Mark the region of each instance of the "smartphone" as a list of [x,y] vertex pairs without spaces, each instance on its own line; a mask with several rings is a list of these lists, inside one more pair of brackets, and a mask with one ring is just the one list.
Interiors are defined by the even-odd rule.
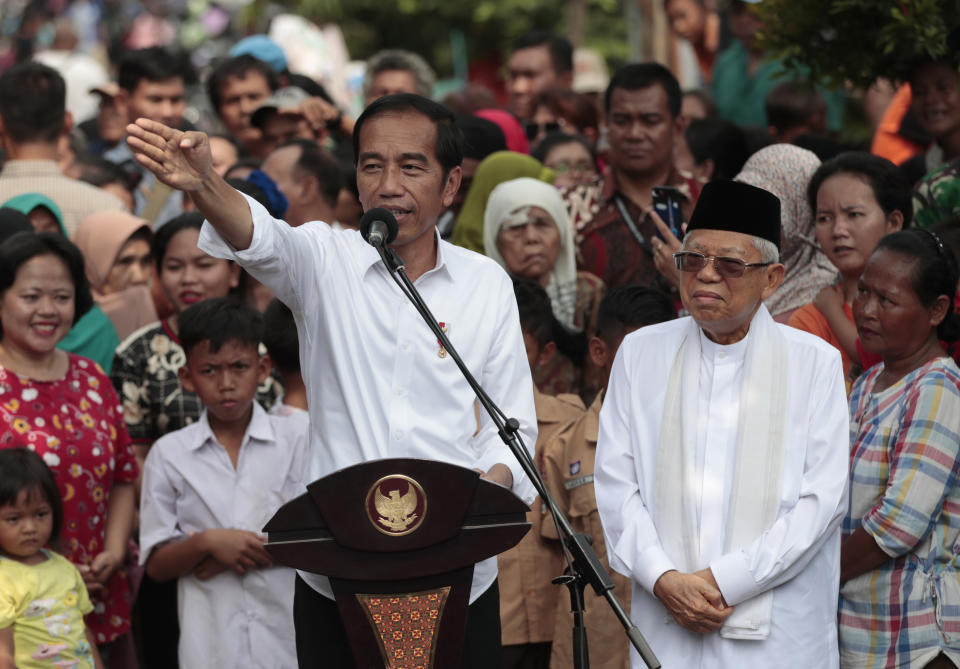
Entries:
[[678,239],[683,240],[682,224],[686,223],[681,205],[684,199],[678,188],[667,186],[652,187],[653,203],[655,211]]

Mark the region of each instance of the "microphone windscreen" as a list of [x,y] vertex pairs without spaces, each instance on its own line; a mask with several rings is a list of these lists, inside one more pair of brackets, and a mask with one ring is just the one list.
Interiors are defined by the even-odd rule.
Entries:
[[385,224],[387,231],[386,238],[384,244],[388,245],[395,240],[398,232],[398,224],[393,214],[389,211],[383,208],[373,208],[363,214],[359,225],[361,236],[368,241],[371,226],[375,221],[379,221]]

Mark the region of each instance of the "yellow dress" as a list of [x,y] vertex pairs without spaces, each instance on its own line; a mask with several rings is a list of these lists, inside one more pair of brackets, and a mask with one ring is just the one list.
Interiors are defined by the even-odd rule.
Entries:
[[85,585],[77,568],[63,557],[53,551],[43,551],[48,558],[38,565],[27,565],[0,555],[0,630],[13,626],[14,631],[15,658],[17,669],[36,669],[56,667],[69,667],[73,669],[93,669],[92,650],[86,638],[83,616],[93,610]]

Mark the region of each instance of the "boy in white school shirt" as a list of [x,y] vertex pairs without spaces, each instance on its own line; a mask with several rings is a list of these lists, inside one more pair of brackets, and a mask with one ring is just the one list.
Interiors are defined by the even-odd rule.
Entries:
[[178,578],[179,656],[181,669],[250,667],[276,669],[297,666],[293,620],[294,570],[273,566],[259,531],[281,505],[304,491],[301,473],[306,469],[308,422],[305,416],[269,416],[254,400],[257,386],[265,380],[271,365],[257,353],[263,330],[260,315],[248,307],[220,298],[207,300],[185,310],[179,317],[179,332],[187,363],[178,371],[183,387],[198,394],[205,408],[198,422],[161,437],[153,446],[144,465],[140,530],[141,560],[151,577],[159,581]]

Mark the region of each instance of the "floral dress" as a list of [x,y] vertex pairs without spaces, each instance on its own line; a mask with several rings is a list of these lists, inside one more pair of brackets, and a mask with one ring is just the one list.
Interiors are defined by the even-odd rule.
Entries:
[[[68,371],[61,380],[40,381],[20,376],[0,366],[0,448],[25,447],[39,454],[54,473],[63,500],[64,514],[60,540],[63,554],[75,565],[88,565],[103,551],[109,495],[114,484],[136,482],[138,470],[118,400],[109,379],[95,362],[69,353]],[[85,618],[98,644],[109,643],[130,629],[131,596],[126,574],[121,570],[112,576],[105,589],[90,596],[95,610]]]

